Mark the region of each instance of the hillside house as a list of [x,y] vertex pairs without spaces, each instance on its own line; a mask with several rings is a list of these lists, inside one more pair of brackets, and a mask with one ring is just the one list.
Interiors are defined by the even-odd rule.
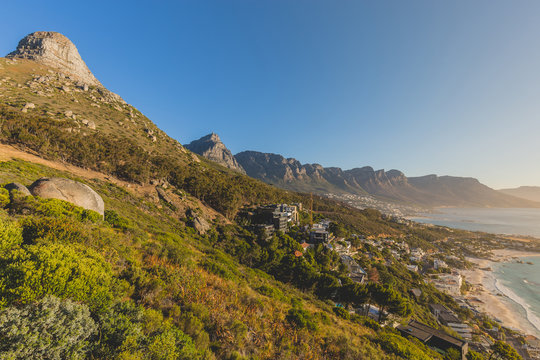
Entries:
[[416,338],[425,344],[429,347],[440,350],[444,352],[451,348],[458,350],[461,354],[462,359],[465,360],[468,349],[468,342],[464,340],[451,336],[442,331],[421,323],[414,320],[411,320],[408,325],[401,325],[397,327],[397,330],[405,337],[411,336]]

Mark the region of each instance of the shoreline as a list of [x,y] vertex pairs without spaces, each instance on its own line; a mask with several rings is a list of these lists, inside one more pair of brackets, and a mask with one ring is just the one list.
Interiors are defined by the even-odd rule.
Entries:
[[[508,262],[525,257],[540,257],[540,253],[514,250],[499,249],[492,251],[493,255],[492,259],[468,258],[466,259],[476,265],[475,269],[459,271],[465,280],[474,287],[465,297],[479,312],[485,312],[495,319],[499,320],[500,324],[505,327],[518,330],[526,334],[531,334],[536,336],[540,336],[540,330],[533,325],[526,315],[520,316],[516,314],[516,306],[520,306],[526,314],[528,310],[520,303],[508,296],[500,287],[507,288],[502,286],[494,275],[492,269],[500,263]],[[477,298],[481,302],[475,301]],[[526,318],[526,322],[522,321]]]

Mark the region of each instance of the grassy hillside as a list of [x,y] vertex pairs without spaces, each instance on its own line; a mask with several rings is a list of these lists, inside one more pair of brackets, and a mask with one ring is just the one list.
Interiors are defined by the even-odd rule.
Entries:
[[[2,343],[3,348],[18,354],[14,343],[17,339],[28,349],[34,349],[65,324],[74,327],[65,330],[61,340],[77,336],[83,343],[77,350],[59,341],[63,354],[80,354],[81,358],[134,359],[258,358],[263,359],[311,358],[318,359],[396,358],[380,348],[377,331],[363,325],[364,320],[345,320],[335,315],[330,304],[319,300],[312,295],[275,280],[263,272],[242,266],[228,255],[217,249],[211,236],[200,236],[183,221],[175,219],[173,210],[138,197],[123,189],[104,181],[83,179],[49,168],[16,160],[0,163],[0,182],[17,181],[27,184],[41,176],[62,176],[85,182],[102,195],[108,210],[104,220],[90,212],[61,201],[9,196],[4,189],[0,189],[0,259],[2,263],[0,293],[0,307],[5,310],[1,316],[12,317],[23,323],[34,320],[28,313],[51,308],[68,316],[61,325],[43,320],[43,332],[37,340],[19,334]],[[415,351],[422,351],[412,344],[405,344]],[[1,324],[0,333],[5,334],[5,324]]]

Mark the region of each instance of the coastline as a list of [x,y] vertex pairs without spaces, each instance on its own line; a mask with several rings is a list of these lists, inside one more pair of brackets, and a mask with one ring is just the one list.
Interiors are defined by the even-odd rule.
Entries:
[[[492,269],[499,263],[510,262],[516,258],[531,257],[539,257],[540,253],[503,249],[505,250],[494,250],[492,260],[476,258],[467,258],[467,260],[475,264],[475,269],[461,271],[461,274],[467,282],[471,284],[474,288],[464,297],[480,311],[488,314],[494,318],[499,320],[502,325],[509,328],[518,330],[526,334],[531,334],[536,336],[540,336],[540,330],[535,327],[525,315],[516,314],[516,306],[524,307],[522,303],[516,304],[515,300],[510,298],[506,292],[506,288],[500,285],[493,272],[487,269]],[[524,312],[528,309],[523,309]]]

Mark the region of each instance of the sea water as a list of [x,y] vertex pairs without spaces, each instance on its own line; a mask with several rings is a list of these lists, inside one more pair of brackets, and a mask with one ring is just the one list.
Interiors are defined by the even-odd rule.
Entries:
[[531,329],[531,333],[540,338],[540,257],[524,257],[519,259],[524,263],[519,263],[515,261],[504,263],[499,263],[493,266],[493,274],[496,279],[495,285],[499,291],[509,299],[512,304],[517,316],[519,316],[526,320],[530,324],[526,327]]
[[475,231],[480,231],[497,234],[520,235],[528,235],[536,237],[540,237],[540,209],[522,208],[440,208],[434,213],[426,213],[410,218],[411,220],[423,223],[427,223],[461,229]]

